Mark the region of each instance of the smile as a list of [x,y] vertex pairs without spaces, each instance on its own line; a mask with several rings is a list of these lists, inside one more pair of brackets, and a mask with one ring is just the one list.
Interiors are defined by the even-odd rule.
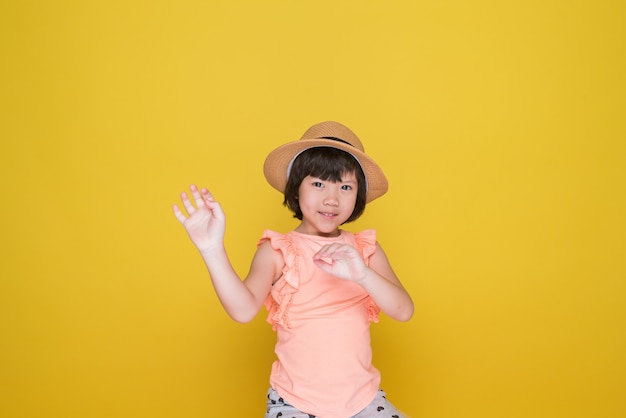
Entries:
[[325,217],[333,217],[337,216],[337,214],[324,212],[317,212],[321,215]]

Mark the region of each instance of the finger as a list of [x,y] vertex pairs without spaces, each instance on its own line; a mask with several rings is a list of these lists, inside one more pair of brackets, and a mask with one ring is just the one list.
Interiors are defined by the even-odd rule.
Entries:
[[225,220],[225,215],[221,206],[214,198],[214,197],[208,189],[204,188],[201,191],[202,197],[203,195],[205,205],[211,212],[214,217],[219,220]]
[[314,259],[319,259],[324,257],[326,253],[327,255],[328,253],[328,248],[330,244],[325,244],[327,245],[322,246],[314,256]]
[[318,268],[327,273],[332,274],[332,263],[328,263],[322,260],[314,260],[314,263]]
[[176,204],[174,204],[173,207],[173,211],[175,216],[181,224],[185,224],[184,223],[187,218],[185,216]]
[[333,243],[331,244],[327,244],[320,248],[316,255],[316,258],[323,258],[328,257],[337,251],[337,250],[341,245],[337,243]]
[[186,192],[182,192],[181,195],[181,200],[183,204],[184,207],[189,215],[190,215],[195,212],[195,208],[191,202]]
[[321,259],[344,260],[358,258],[358,254],[355,248],[344,244],[334,243],[323,247],[316,255],[315,259]]
[[330,257],[325,256],[320,258],[318,257],[313,260],[313,263],[319,267],[324,269],[325,270],[334,264],[334,260]]
[[332,244],[329,244],[325,245],[315,254],[313,258],[314,262],[318,263],[327,264],[332,264],[333,257],[334,251],[332,247]]
[[196,185],[191,185],[190,187],[192,195],[195,201],[196,205],[196,206],[200,207],[205,206],[205,201],[203,196],[200,192]]
[[218,201],[212,200],[208,200],[205,203],[206,207],[211,211],[211,215],[217,220],[224,221],[225,219],[225,215],[221,206]]
[[207,205],[207,206],[211,206],[211,203],[214,203],[215,201],[214,197],[211,192],[207,189],[206,188],[202,188],[201,190],[201,194],[204,201]]

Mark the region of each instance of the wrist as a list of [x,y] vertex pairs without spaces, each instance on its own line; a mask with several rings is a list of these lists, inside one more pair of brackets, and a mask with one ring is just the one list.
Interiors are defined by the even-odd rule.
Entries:
[[225,253],[225,247],[221,244],[216,244],[214,245],[207,245],[202,247],[198,247],[198,251],[200,252],[203,257],[206,256],[214,256],[216,255]]
[[354,278],[356,279],[352,280],[363,287],[365,287],[371,275],[372,270],[368,267],[366,265],[364,271],[363,269],[363,273],[360,277]]

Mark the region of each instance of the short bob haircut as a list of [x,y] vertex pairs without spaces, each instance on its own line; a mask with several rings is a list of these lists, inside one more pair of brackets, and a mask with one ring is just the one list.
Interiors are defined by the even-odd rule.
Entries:
[[298,200],[299,188],[305,177],[310,176],[326,181],[340,182],[345,173],[354,173],[357,180],[357,197],[352,215],[344,223],[353,222],[361,216],[365,208],[367,187],[365,175],[358,161],[353,156],[346,152],[333,147],[315,147],[306,150],[296,157],[293,162],[285,188],[283,205],[293,212],[295,218],[302,220],[303,216]]

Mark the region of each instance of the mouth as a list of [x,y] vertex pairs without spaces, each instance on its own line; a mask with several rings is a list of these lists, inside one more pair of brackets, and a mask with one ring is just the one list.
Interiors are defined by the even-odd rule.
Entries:
[[329,218],[333,218],[337,216],[338,215],[334,213],[324,212],[318,212],[322,217]]

